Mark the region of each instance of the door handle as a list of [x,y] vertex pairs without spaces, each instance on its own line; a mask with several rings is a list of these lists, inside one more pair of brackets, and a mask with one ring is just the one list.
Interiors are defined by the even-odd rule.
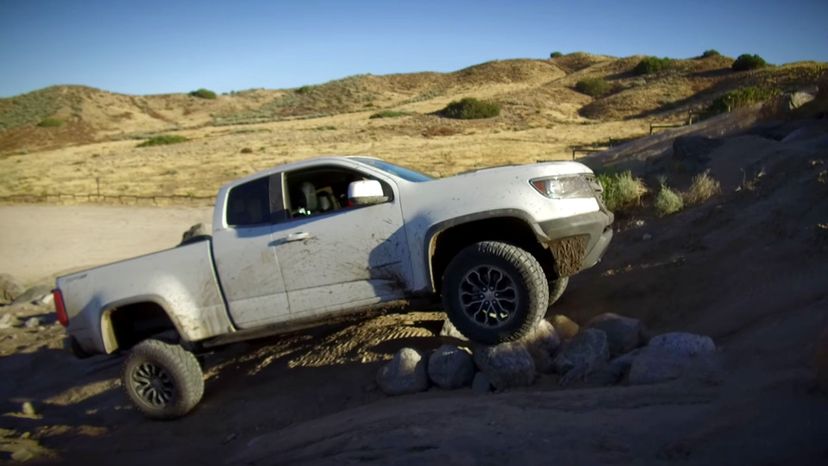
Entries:
[[304,240],[312,238],[312,235],[308,232],[293,232],[295,233],[290,233],[286,238],[286,242],[291,242]]

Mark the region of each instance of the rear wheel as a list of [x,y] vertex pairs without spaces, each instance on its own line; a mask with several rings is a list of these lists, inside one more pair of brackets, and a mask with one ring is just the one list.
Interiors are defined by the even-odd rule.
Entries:
[[196,356],[185,350],[181,346],[151,339],[140,343],[133,348],[124,365],[122,383],[127,395],[133,403],[145,416],[155,419],[171,419],[183,416],[198,404],[203,394],[204,388],[203,374]]
[[444,277],[443,298],[448,316],[457,329],[471,340],[485,344],[494,344],[518,339],[528,333],[545,313],[548,301],[548,284],[540,264],[529,252],[509,244],[498,242],[480,242],[464,248],[449,264]]

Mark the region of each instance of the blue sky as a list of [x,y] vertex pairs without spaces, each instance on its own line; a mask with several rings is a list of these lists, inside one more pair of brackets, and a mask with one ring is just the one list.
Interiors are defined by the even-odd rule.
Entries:
[[673,0],[489,1],[411,0],[407,1],[249,0],[224,1],[88,0],[0,0],[0,96],[10,96],[54,84],[82,84],[130,94],[185,92],[202,86],[221,92],[257,87],[284,88],[322,82],[358,73],[382,74],[418,71],[450,71],[493,59],[548,57],[551,51],[582,51],[619,56],[638,54],[691,58],[712,47],[725,54],[758,53],[771,63],[811,60],[828,61],[828,0],[751,1]]

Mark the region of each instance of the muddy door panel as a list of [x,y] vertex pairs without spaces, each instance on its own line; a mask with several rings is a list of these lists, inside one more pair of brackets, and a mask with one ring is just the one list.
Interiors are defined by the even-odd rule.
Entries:
[[215,231],[213,240],[217,270],[233,322],[240,328],[249,328],[284,320],[289,316],[287,296],[271,234],[271,224],[251,227],[239,228],[231,228]]
[[292,316],[327,313],[359,304],[368,304],[401,297],[407,283],[409,271],[401,211],[398,202],[388,202],[382,204],[341,210],[316,216],[295,219],[274,226],[273,234],[276,252],[281,263]]

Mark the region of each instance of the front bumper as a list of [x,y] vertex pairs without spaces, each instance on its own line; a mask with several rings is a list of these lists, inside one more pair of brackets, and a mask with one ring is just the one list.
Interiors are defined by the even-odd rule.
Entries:
[[569,276],[597,264],[601,259],[611,241],[613,234],[611,227],[615,215],[608,211],[602,210],[595,212],[578,215],[561,219],[557,219],[539,223],[540,228],[546,236],[543,241],[553,254],[555,262],[555,271],[558,277]]

